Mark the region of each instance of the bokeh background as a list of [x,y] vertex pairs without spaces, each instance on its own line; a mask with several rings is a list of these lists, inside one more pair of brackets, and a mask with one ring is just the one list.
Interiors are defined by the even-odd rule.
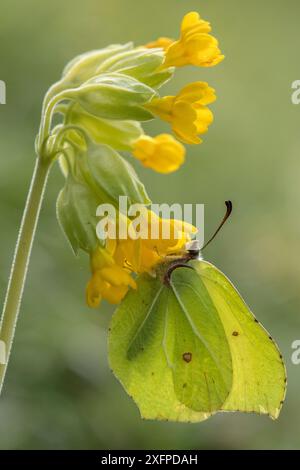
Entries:
[[[231,449],[300,448],[300,367],[291,363],[291,342],[300,338],[300,109],[291,103],[291,83],[300,77],[298,53],[300,45],[299,17],[300,5],[299,0],[254,0],[247,2],[236,0],[150,0],[85,0],[21,0],[0,0],[0,79],[7,83],[7,105],[0,105],[0,273],[1,295],[3,299],[19,224],[34,162],[34,139],[37,132],[43,95],[49,86],[58,79],[65,63],[81,52],[132,39],[138,45],[162,35],[177,37],[181,17],[190,10],[197,10],[210,21],[227,59],[215,68],[202,70],[189,67],[178,71],[174,80],[163,90],[167,94],[174,92],[189,81],[206,80],[217,89],[218,100],[213,106],[215,121],[201,146],[189,147],[186,165],[176,174],[165,176],[136,167],[155,202],[206,203],[206,236],[211,233],[223,214],[225,200],[229,198],[235,203],[233,216],[218,238],[206,251],[205,256],[227,274],[237,286],[261,322],[272,332],[283,352],[289,373],[289,384],[286,402],[278,422],[254,415],[220,414],[203,423],[192,425],[141,421],[137,408],[108,369],[106,339],[112,308],[103,305],[100,311],[92,311],[85,306],[84,289],[89,275],[87,258],[83,255],[75,259],[55,220],[55,199],[64,180],[56,167],[51,175],[34,249],[11,361],[3,394],[0,400],[0,449],[150,449]],[[156,124],[148,126],[149,132],[161,132],[165,126]]]

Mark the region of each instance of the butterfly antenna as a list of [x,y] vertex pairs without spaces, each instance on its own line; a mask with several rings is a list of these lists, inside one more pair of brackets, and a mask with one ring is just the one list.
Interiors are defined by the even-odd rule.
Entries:
[[226,209],[227,207],[226,212],[220,224],[215,232],[212,236],[205,244],[202,248],[202,250],[207,247],[216,236],[223,226],[227,220],[230,216],[231,215],[233,206],[232,207],[232,202],[228,200],[229,201],[225,201]]

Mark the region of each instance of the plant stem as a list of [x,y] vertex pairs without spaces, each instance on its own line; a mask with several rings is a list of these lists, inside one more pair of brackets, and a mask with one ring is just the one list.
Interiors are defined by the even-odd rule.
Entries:
[[0,329],[0,341],[4,342],[5,350],[5,364],[0,364],[0,394],[2,389],[12,345],[25,282],[32,246],[45,188],[50,166],[50,162],[45,162],[42,158],[37,158],[25,207],[15,251],[8,285],[2,315]]

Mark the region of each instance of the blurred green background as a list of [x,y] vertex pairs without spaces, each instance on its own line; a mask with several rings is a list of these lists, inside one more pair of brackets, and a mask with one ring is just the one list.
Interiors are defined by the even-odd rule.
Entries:
[[[4,391],[0,401],[0,449],[135,449],[140,448],[207,449],[300,448],[300,367],[291,364],[291,342],[300,338],[300,184],[300,107],[291,104],[291,83],[300,77],[298,54],[300,43],[299,21],[300,5],[299,0],[255,0],[244,2],[237,0],[176,0],[87,0],[83,2],[79,0],[0,0],[0,79],[7,83],[7,104],[0,107],[0,238],[1,254],[0,271],[1,293],[3,299],[19,224],[34,162],[34,140],[38,127],[43,96],[49,86],[58,79],[65,63],[81,52],[132,39],[138,45],[162,35],[177,37],[182,15],[191,10],[197,10],[210,21],[227,59],[214,69],[185,68],[177,71],[175,80],[164,88],[165,95],[175,91],[190,81],[206,80],[217,89],[218,99],[213,106],[215,121],[201,147],[189,147],[186,165],[177,173],[166,177],[136,166],[154,202],[206,203],[206,236],[211,233],[223,214],[225,198],[234,202],[234,215],[218,238],[206,251],[205,257],[225,272],[237,286],[259,319],[276,339],[286,360],[289,376],[287,399],[278,422],[254,415],[220,414],[203,423],[191,425],[141,421],[137,409],[110,371],[107,363],[106,333],[113,309],[104,305],[99,312],[85,307],[84,288],[89,275],[87,257],[74,258],[55,220],[55,199],[64,180],[56,167],[51,175],[36,240],[12,356]],[[160,132],[166,127],[157,122],[148,126],[149,132]]]

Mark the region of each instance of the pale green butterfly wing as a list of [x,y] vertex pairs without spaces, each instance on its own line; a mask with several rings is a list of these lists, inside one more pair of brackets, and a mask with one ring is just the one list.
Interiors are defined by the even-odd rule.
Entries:
[[[145,275],[138,278],[138,290],[129,292],[113,316],[109,336],[109,356],[112,369],[128,393],[136,402],[143,417],[150,419],[160,419],[178,421],[201,421],[208,418],[212,412],[220,408],[230,391],[232,375],[230,351],[224,330],[216,311],[195,271],[187,268],[178,268],[172,277],[172,286],[166,286],[158,279]],[[192,297],[188,289],[199,293]],[[187,289],[183,284],[189,285]]]
[[[160,281],[151,278],[147,275],[142,275],[138,280],[138,291],[130,291],[113,316],[109,333],[109,360],[111,368],[127,392],[136,403],[143,418],[150,419],[179,421],[186,422],[198,422],[206,419],[211,415],[207,413],[201,413],[191,410],[178,400],[174,390],[172,371],[167,361],[165,351],[163,346],[165,338],[165,297]],[[144,331],[145,341],[145,347],[140,335],[140,344],[136,339],[136,345],[132,348],[132,343],[138,330],[150,315],[154,319],[148,337]]]
[[275,343],[267,331],[260,325],[230,281],[215,267],[209,263],[202,261],[192,261],[192,265],[196,269],[208,292],[210,297],[218,312],[225,329],[232,356],[233,370],[233,385],[230,394],[221,409],[225,411],[232,411],[255,412],[261,414],[267,414],[275,420],[278,416],[286,393],[286,372],[282,357]]
[[277,346],[263,327],[259,324],[229,280],[215,267],[205,261],[191,261],[192,268],[176,268],[171,276],[169,285],[164,285],[160,279],[144,275],[138,281],[138,290],[129,293],[113,317],[109,341],[110,360],[112,368],[124,387],[136,402],[143,417],[150,419],[166,419],[178,421],[202,421],[217,411],[244,411],[270,415],[273,419],[277,418],[285,396],[286,376],[284,364]]
[[180,401],[190,408],[200,411],[215,411],[219,409],[227,398],[232,386],[232,369],[231,354],[224,330],[217,311],[202,280],[195,270],[181,267],[173,271],[168,292],[167,316],[166,330],[172,325],[173,329],[169,334],[173,341],[169,340],[168,355],[173,374],[175,392]]

